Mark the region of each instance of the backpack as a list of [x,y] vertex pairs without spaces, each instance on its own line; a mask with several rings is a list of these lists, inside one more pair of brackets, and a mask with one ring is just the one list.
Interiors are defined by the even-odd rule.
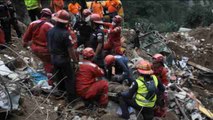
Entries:
[[9,9],[8,8],[4,3],[0,2],[0,19],[6,18],[9,17]]
[[146,80],[142,81],[146,87],[148,91],[147,95],[144,97],[148,100],[152,100],[155,96],[157,92],[157,88],[155,84],[153,77],[151,80],[147,81]]

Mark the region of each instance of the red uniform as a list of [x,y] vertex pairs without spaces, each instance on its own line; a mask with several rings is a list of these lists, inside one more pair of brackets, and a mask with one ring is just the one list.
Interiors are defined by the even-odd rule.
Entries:
[[108,104],[108,85],[107,81],[103,80],[100,80],[96,81],[97,78],[100,77],[104,76],[104,73],[102,69],[100,68],[95,64],[89,61],[85,60],[82,62],[80,62],[80,65],[79,70],[76,74],[76,91],[78,95],[87,100],[93,100],[95,97],[100,96],[99,100],[98,101],[100,105],[105,106]]
[[161,66],[163,67],[160,67],[156,69],[154,69],[154,73],[158,78],[159,81],[160,79],[163,85],[168,85],[168,81],[167,76],[168,71],[165,67]]
[[[162,84],[166,86],[167,84],[168,86],[168,81],[167,76],[168,70],[164,67],[162,66],[158,68],[154,68],[153,70],[155,75],[157,76],[158,80],[160,80]],[[167,109],[166,105],[167,103],[167,97],[165,93],[161,96],[165,103],[163,106],[157,107],[155,108],[154,112],[155,116],[162,117],[164,117],[166,113]],[[158,106],[157,104],[156,106]]]
[[105,50],[109,50],[114,49],[115,54],[117,54],[122,55],[123,53],[121,49],[121,30],[122,30],[121,26],[115,26],[110,23],[104,23],[104,25],[109,27],[109,30],[106,30],[104,31],[108,33],[108,41],[104,44],[104,48]]
[[5,39],[4,32],[0,27],[0,44],[5,44]]
[[47,74],[48,78],[50,79],[53,66],[52,67],[51,61],[50,54],[47,47],[47,32],[54,26],[51,23],[47,22],[47,18],[42,18],[39,20],[34,21],[31,23],[30,24],[23,37],[23,45],[25,46],[30,42],[32,42],[30,47],[35,55],[41,59],[44,64],[44,68]]

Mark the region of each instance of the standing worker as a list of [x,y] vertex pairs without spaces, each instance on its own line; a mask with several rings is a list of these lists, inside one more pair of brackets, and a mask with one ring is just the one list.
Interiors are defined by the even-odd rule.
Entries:
[[140,74],[138,78],[132,84],[128,91],[120,93],[118,93],[118,96],[120,96],[120,105],[122,112],[121,118],[122,117],[126,119],[130,119],[129,118],[128,106],[130,106],[141,112],[143,116],[144,120],[152,120],[154,116],[154,112],[153,108],[155,104],[157,97],[157,93],[159,92],[163,93],[165,89],[161,82],[160,83],[155,75],[152,75],[153,73],[152,69],[151,71],[151,66],[149,62],[144,60],[141,60],[137,66],[138,72]]
[[89,16],[91,15],[91,11],[88,9],[84,9],[83,12],[82,16],[83,16],[81,20],[77,21],[75,25],[74,26],[74,30],[78,31],[77,32],[77,45],[78,47],[83,44],[85,48],[86,47],[88,46],[88,42],[91,34],[93,31],[91,25],[89,23],[91,22],[89,21],[90,17]]
[[91,4],[90,10],[91,8],[92,13],[97,14],[99,14],[102,19],[103,17],[103,7],[101,3],[96,0],[94,0]]
[[[50,78],[52,77],[53,67],[51,63],[51,59],[50,54],[47,47],[47,33],[53,26],[50,22],[50,21],[52,14],[51,10],[49,8],[45,8],[41,10],[41,18],[38,20],[31,22],[26,31],[23,37],[23,46],[26,47],[29,45],[30,45],[31,49],[35,55],[39,58],[40,58],[44,65],[44,68],[48,78]],[[52,80],[47,81],[50,83],[51,81]]]
[[[104,49],[108,51],[110,52],[108,53],[112,53],[112,52],[118,55],[123,55],[124,52],[122,51],[121,42],[121,29],[122,31],[121,25],[122,21],[122,17],[118,15],[117,15],[113,18],[113,22],[111,23],[103,23],[103,25],[109,27],[109,29],[107,30],[103,30],[108,34],[108,38],[107,42],[104,45]],[[112,50],[114,51],[111,51]]]
[[81,6],[79,5],[80,4],[75,1],[77,0],[72,0],[70,4],[69,3],[68,8],[69,12],[73,14],[74,15],[80,15]]
[[18,23],[16,16],[15,9],[13,6],[11,1],[9,0],[1,0],[0,3],[0,21],[1,27],[4,32],[1,33],[4,33],[5,42],[8,44],[12,43],[11,42],[11,24],[12,24],[15,30],[18,37],[21,38],[21,34],[22,34],[19,28]]
[[104,40],[104,34],[103,30],[102,30],[100,25],[102,22],[102,21],[101,17],[97,14],[91,14],[90,17],[91,24],[92,28],[93,29],[91,34],[90,37],[88,45],[88,47],[94,48],[93,49],[95,52],[95,56],[93,58],[93,62],[97,64],[100,67],[105,70],[104,58],[103,54]]
[[[74,67],[74,66],[78,64],[77,58],[74,51],[73,46],[71,42],[72,38],[67,28],[67,26],[69,22],[71,16],[70,15],[67,11],[63,10],[59,10],[53,17],[53,21],[54,19],[56,21],[56,25],[50,30],[49,31],[47,35],[48,44],[48,48],[51,54],[51,61],[54,66],[54,68],[56,72],[56,77],[58,80],[58,82],[61,82],[58,87],[59,90],[66,91],[67,93],[67,101],[70,102],[76,98],[75,86]],[[72,58],[72,63],[71,61]]]
[[25,4],[27,8],[28,13],[30,17],[31,21],[35,21],[35,20],[40,18],[40,13],[41,5],[40,0],[24,0]]
[[85,48],[82,53],[83,55],[83,60],[80,64],[78,72],[76,74],[76,91],[80,97],[81,96],[84,100],[91,102],[95,100],[95,101],[99,101],[98,102],[101,107],[106,107],[108,103],[108,85],[107,81],[103,80],[99,80],[97,79],[104,76],[104,71],[91,61],[95,54],[94,50],[91,48]]
[[58,11],[63,9],[64,5],[64,0],[51,0],[50,6],[54,11],[54,13],[58,12]]

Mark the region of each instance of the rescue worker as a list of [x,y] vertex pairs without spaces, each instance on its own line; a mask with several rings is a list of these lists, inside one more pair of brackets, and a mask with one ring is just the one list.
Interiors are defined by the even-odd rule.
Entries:
[[102,19],[103,17],[103,7],[101,3],[96,0],[94,0],[91,4],[90,8],[92,12],[92,13],[97,14],[99,14]]
[[1,27],[4,32],[5,42],[2,43],[5,43],[10,44],[11,42],[11,25],[13,25],[13,27],[15,30],[18,37],[19,37],[20,39],[22,34],[18,25],[18,22],[16,16],[16,12],[14,11],[16,11],[12,4],[13,3],[9,0],[1,0],[0,3],[0,21]]
[[77,31],[77,46],[79,46],[83,44],[85,48],[86,47],[88,46],[88,42],[91,34],[93,30],[92,29],[91,25],[88,23],[90,23],[89,21],[90,17],[89,16],[91,15],[91,11],[89,9],[85,9],[83,12],[83,18],[81,20],[77,21],[73,28]]
[[54,11],[54,13],[58,12],[58,11],[63,9],[64,5],[64,0],[51,0],[50,6]]
[[[113,81],[119,82],[122,83],[126,78],[128,81],[127,80],[128,84],[131,84],[133,80],[131,72],[127,64],[128,64],[128,60],[129,61],[127,57],[119,55],[108,55],[105,57],[105,61],[106,67],[108,71],[108,78],[112,80]],[[111,78],[112,74],[112,66],[114,66],[115,70],[115,75],[112,77]]]
[[112,18],[116,16],[117,14],[118,16],[118,12],[121,7],[121,5],[118,0],[107,0],[104,7],[106,7],[104,8],[108,10],[107,11],[110,17],[110,23],[112,20]]
[[168,79],[167,75],[168,71],[167,68],[164,67],[164,56],[161,54],[157,54],[153,55],[153,63],[152,68],[154,72],[154,74],[158,77],[158,81],[159,79],[163,84],[163,85],[167,86],[168,84]]
[[[76,98],[75,87],[74,67],[77,68],[78,61],[74,51],[73,46],[71,42],[72,38],[67,28],[70,18],[70,14],[66,11],[64,10],[60,10],[55,14],[53,16],[53,20],[57,21],[56,22],[56,25],[50,30],[49,30],[47,35],[48,45],[48,50],[50,51],[51,55],[51,61],[54,66],[54,67],[56,74],[57,82],[60,82],[58,86],[58,89],[64,91],[66,91],[67,95],[67,101],[70,102]],[[72,63],[71,61],[72,58]]]
[[[108,38],[107,42],[104,45],[104,50],[110,51],[109,53],[113,53],[112,52],[119,55],[123,55],[123,53],[121,45],[121,32],[122,28],[121,27],[122,17],[118,15],[117,15],[113,18],[113,22],[111,23],[103,23],[103,25],[109,27],[109,29],[105,30],[104,31],[108,34]],[[114,51],[111,51],[112,49]]]
[[[164,67],[164,56],[161,54],[157,54],[153,55],[153,63],[152,68],[154,72],[154,76],[155,74],[160,82],[161,80],[161,83],[165,86],[169,85],[167,84],[169,83],[167,74],[168,72],[167,68]],[[158,95],[158,97],[154,113],[155,113],[155,116],[162,117],[164,117],[166,113],[167,109],[167,97],[166,93]]]
[[91,61],[92,59],[95,55],[95,53],[93,49],[88,47],[89,48],[85,48],[82,53],[83,57],[83,59],[80,63],[79,69],[77,73],[76,74],[76,90],[77,94],[83,98],[85,100],[89,102],[96,101],[98,102],[101,107],[106,107],[108,103],[108,85],[107,81],[103,80],[98,80],[98,78],[100,78],[104,76],[104,71]]
[[135,30],[136,34],[135,38],[134,39],[134,49],[137,50],[140,48],[140,42],[139,37],[140,39],[139,34],[140,36],[140,31],[139,30]]
[[28,13],[31,20],[31,21],[35,21],[35,20],[40,18],[40,13],[41,5],[40,0],[24,0]]
[[106,73],[105,69],[104,60],[103,52],[104,42],[104,33],[102,29],[101,30],[101,25],[100,25],[102,22],[101,17],[97,14],[91,14],[90,17],[91,25],[93,30],[90,36],[88,47],[94,48],[93,49],[95,52],[95,56],[93,58],[93,62],[97,64],[97,65],[103,69],[104,69],[105,73]]
[[120,105],[122,112],[121,118],[122,117],[128,120],[129,116],[128,107],[130,106],[141,112],[143,116],[144,120],[152,120],[154,116],[154,113],[153,108],[155,104],[157,98],[157,94],[164,92],[165,89],[161,82],[159,81],[155,75],[152,75],[153,73],[152,69],[151,71],[151,66],[149,62],[144,60],[141,60],[137,66],[137,70],[139,74],[139,76],[132,84],[128,91],[120,93],[118,93]]
[[69,12],[75,15],[80,15],[81,6],[79,5],[80,4],[75,1],[77,0],[72,0],[71,3],[68,4],[68,8]]
[[[51,10],[49,8],[45,8],[41,10],[41,18],[38,20],[31,22],[26,31],[23,37],[23,46],[26,47],[29,45],[30,45],[32,52],[39,58],[40,58],[43,63],[45,72],[46,72],[48,78],[52,78],[53,66],[51,63],[51,59],[50,54],[47,47],[47,33],[51,28],[52,30],[53,26],[50,22],[50,21],[52,14]],[[48,83],[49,82],[51,85],[51,80],[49,79]]]

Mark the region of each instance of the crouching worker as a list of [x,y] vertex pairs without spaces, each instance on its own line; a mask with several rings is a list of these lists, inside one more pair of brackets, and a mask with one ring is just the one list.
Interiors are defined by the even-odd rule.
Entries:
[[165,89],[164,88],[162,84],[158,80],[156,76],[151,74],[153,74],[153,71],[151,70],[151,66],[149,62],[147,61],[141,60],[137,66],[138,74],[139,72],[139,77],[138,77],[135,82],[134,80],[131,86],[127,92],[118,93],[120,105],[122,112],[121,118],[122,117],[128,119],[129,117],[128,106],[130,106],[134,108],[138,111],[140,111],[143,116],[144,120],[152,120],[154,116],[154,112],[153,108],[155,104],[157,97],[158,92],[164,92]]
[[[119,55],[107,55],[105,58],[105,62],[108,72],[107,71],[108,76],[107,74],[108,79],[111,79],[113,81],[122,83],[124,80],[128,80],[127,83],[130,84],[131,84],[133,80],[130,69],[129,70],[128,64],[127,66],[129,60],[128,59],[127,57]],[[116,75],[112,76],[112,66],[116,67],[115,68],[115,74]]]
[[82,53],[83,55],[83,59],[80,63],[79,69],[77,73],[76,74],[76,90],[77,94],[85,100],[88,101],[97,101],[101,107],[106,107],[108,103],[108,85],[107,81],[103,80],[99,80],[97,79],[104,76],[104,73],[102,69],[100,68],[95,64],[91,62],[92,58],[94,57],[95,53],[92,48],[85,48]]

